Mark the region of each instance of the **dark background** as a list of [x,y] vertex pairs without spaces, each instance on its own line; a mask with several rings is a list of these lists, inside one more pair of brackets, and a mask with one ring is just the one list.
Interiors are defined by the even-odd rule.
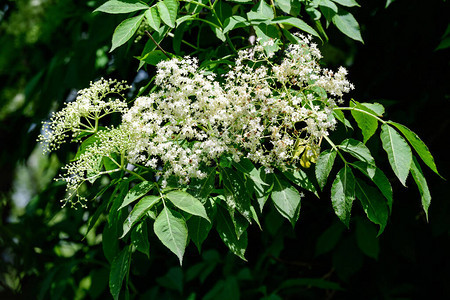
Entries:
[[[63,215],[57,200],[64,191],[60,185],[39,177],[58,163],[49,163],[37,172],[30,160],[40,128],[40,122],[48,117],[50,111],[56,109],[78,89],[88,87],[89,81],[104,76],[133,81],[136,75],[137,64],[122,46],[112,54],[107,53],[113,29],[118,24],[120,17],[90,14],[99,3],[65,0],[54,0],[37,7],[30,6],[28,1],[2,1],[0,7],[3,12],[0,21],[0,173],[0,250],[2,254],[0,269],[0,298],[109,298],[107,286],[107,267],[100,245],[88,245],[77,229],[84,223],[83,212],[65,209]],[[277,295],[283,299],[450,299],[450,214],[448,182],[423,166],[432,196],[428,223],[421,208],[420,196],[411,177],[407,180],[408,190],[395,182],[393,173],[386,174],[393,179],[394,199],[393,211],[385,231],[378,239],[379,251],[377,260],[364,254],[358,246],[356,227],[364,212],[358,207],[354,208],[350,230],[343,230],[342,235],[330,234],[338,239],[325,253],[317,255],[317,242],[331,225],[342,231],[325,192],[319,200],[309,196],[303,201],[300,219],[294,230],[268,208],[263,235],[256,226],[250,228],[246,263],[231,255],[215,233],[204,243],[203,259],[192,244],[188,247],[183,269],[178,268],[176,259],[155,240],[151,240],[150,262],[143,256],[133,257],[131,278],[133,283],[132,293],[148,300],[152,297],[173,299],[186,298],[193,293],[212,296],[215,288],[223,298],[261,298],[265,288],[268,295],[291,278],[317,278],[338,283],[343,290],[298,283],[295,288],[283,287]],[[396,0],[385,9],[385,1],[360,1],[361,7],[351,10],[360,24],[364,44],[350,40],[332,26],[328,29],[329,44],[322,46],[326,63],[331,67],[346,65],[349,70],[349,78],[357,87],[349,96],[361,102],[379,102],[386,106],[386,118],[404,124],[417,133],[428,146],[443,177],[449,179],[450,48],[436,50],[450,22],[450,3],[446,1],[406,1]],[[26,171],[31,202],[25,207],[14,205],[12,199],[18,188],[17,182],[24,179],[17,174],[19,168]],[[80,249],[66,256],[57,251],[61,241],[81,244]],[[386,158],[381,146],[372,138],[370,142],[378,161]],[[24,93],[24,100],[13,106],[11,101],[17,93]],[[82,279],[88,275],[92,282],[89,288],[80,288]],[[64,149],[58,153],[60,161],[65,161],[70,149]],[[184,277],[182,293],[176,283],[180,275]],[[194,276],[197,269],[204,277]]]

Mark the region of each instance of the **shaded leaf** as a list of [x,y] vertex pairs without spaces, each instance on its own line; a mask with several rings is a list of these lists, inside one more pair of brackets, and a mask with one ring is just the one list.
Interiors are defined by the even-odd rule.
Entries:
[[289,220],[293,226],[294,226],[299,217],[301,205],[301,196],[297,189],[288,183],[284,180],[275,175],[274,176],[274,185],[273,190],[271,196],[273,202],[276,208],[282,216]]
[[382,170],[373,165],[368,164],[364,162],[359,161],[351,164],[361,171],[365,175],[372,180],[372,182],[376,185],[383,195],[387,200],[387,203],[390,211],[392,210],[393,196],[393,190],[388,178],[385,175]]
[[203,218],[197,216],[193,216],[187,220],[187,224],[189,233],[189,236],[194,243],[197,247],[198,251],[201,252],[201,246],[204,241],[207,237],[212,227],[212,224]]
[[388,210],[387,205],[379,191],[373,187],[364,183],[361,179],[356,179],[356,196],[360,201],[365,212],[370,221],[380,226],[378,233],[379,236],[383,232],[388,220]]
[[431,195],[424,175],[416,158],[413,155],[413,158],[411,166],[411,173],[416,183],[418,188],[421,195],[421,198],[422,206],[424,210],[427,220],[428,220],[428,209],[430,205],[431,201]]
[[126,246],[114,259],[111,265],[111,269],[110,273],[109,282],[110,291],[114,299],[117,300],[119,296],[123,281],[129,270],[131,257],[131,246]]
[[366,220],[362,218],[356,218],[356,230],[355,232],[357,244],[361,251],[368,256],[378,260],[379,251],[380,251],[379,241],[377,237],[376,229],[371,223]]
[[328,252],[335,248],[335,247],[341,238],[342,234],[344,231],[345,227],[340,222],[336,222],[329,227],[318,237],[315,250],[315,256],[319,256],[320,255]]
[[236,255],[242,259],[246,261],[245,257],[245,253],[247,246],[248,241],[247,236],[246,230],[239,239],[237,238],[233,222],[224,209],[218,206],[216,228],[222,240],[229,249]]
[[354,0],[331,0],[341,5],[349,7],[357,6],[359,7],[360,5]]
[[131,233],[131,244],[140,252],[144,254],[149,258],[150,256],[149,250],[150,246],[148,237],[148,233],[147,226],[146,222],[140,222],[134,229]]

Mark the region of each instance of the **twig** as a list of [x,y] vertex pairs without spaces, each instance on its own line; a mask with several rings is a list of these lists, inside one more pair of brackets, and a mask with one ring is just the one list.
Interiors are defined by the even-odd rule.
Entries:
[[147,34],[157,47],[158,49],[162,51],[164,55],[166,55],[170,60],[172,57],[157,43],[150,33],[146,30],[145,31],[146,35]]

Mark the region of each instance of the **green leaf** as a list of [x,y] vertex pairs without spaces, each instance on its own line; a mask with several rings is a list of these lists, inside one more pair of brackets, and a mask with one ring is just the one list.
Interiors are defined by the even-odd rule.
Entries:
[[373,187],[368,185],[363,181],[359,179],[356,179],[356,196],[360,201],[365,212],[370,221],[376,224],[380,225],[378,236],[383,232],[388,220],[388,210],[387,205],[379,191]]
[[265,169],[266,168],[262,167],[261,168],[257,170],[257,175],[261,180],[261,181],[265,183],[263,184],[258,181],[260,180],[252,181],[253,189],[260,208],[261,213],[262,211],[264,206],[271,193],[273,186],[273,175],[271,174],[266,174]]
[[245,181],[241,174],[235,171],[230,168],[223,168],[221,173],[223,178],[223,184],[224,184],[226,200],[229,207],[236,208],[250,223],[251,221],[250,200],[247,194],[245,183]]
[[131,246],[126,246],[114,259],[111,265],[111,269],[109,279],[109,283],[110,291],[114,299],[114,300],[118,300],[123,281],[129,270],[131,257]]
[[362,38],[361,35],[359,25],[358,23],[351,13],[341,9],[339,9],[339,12],[333,16],[332,21],[335,26],[343,33],[349,37],[353,39],[361,42],[364,43]]
[[295,17],[297,17],[300,12],[301,6],[301,5],[300,1],[290,0],[275,0],[276,5],[284,12],[287,14],[292,15]]
[[315,252],[315,256],[319,256],[320,255],[328,252],[335,248],[335,247],[341,238],[342,234],[344,231],[345,227],[340,222],[336,222],[328,228],[319,236],[317,240]]
[[135,33],[139,27],[144,17],[144,14],[138,16],[127,19],[120,23],[116,28],[113,34],[112,40],[112,44],[111,48],[109,52],[111,52],[118,47],[119,47],[126,43]]
[[175,28],[176,21],[177,17],[178,7],[178,1],[176,0],[166,0],[162,1],[156,3],[157,7],[161,20],[167,25],[172,28]]
[[96,12],[102,12],[112,14],[130,13],[133,12],[149,8],[145,3],[138,1],[134,0],[109,0],[102,5],[93,11]]
[[343,151],[348,153],[359,160],[370,164],[375,165],[375,161],[371,154],[369,149],[364,144],[359,141],[352,139],[346,139],[339,145],[338,146],[339,149]]
[[393,122],[388,123],[395,126],[403,134],[426,165],[433,171],[440,176],[441,176],[438,171],[435,163],[434,159],[425,143],[413,132],[405,126],[401,124]]
[[350,7],[357,6],[359,7],[360,5],[354,0],[332,0],[332,1],[344,6]]
[[[277,27],[273,25],[262,23],[258,25],[253,27],[255,31],[256,35],[260,40],[260,43],[263,44],[264,50],[268,53],[272,53],[277,51],[280,49],[279,45],[278,40],[280,36],[280,33]],[[268,44],[269,41],[273,41],[273,44]]]
[[[168,60],[169,58],[160,50],[155,50],[146,54],[144,58],[140,59],[142,61],[150,65],[156,66],[158,63],[164,60]],[[171,54],[167,52],[166,53],[171,56]]]
[[339,121],[344,124],[345,127],[348,128],[353,129],[352,125],[351,124],[345,117],[344,113],[340,110],[333,110],[333,116]]
[[204,241],[207,237],[212,227],[212,224],[203,218],[195,216],[193,216],[187,220],[187,224],[189,233],[189,235],[191,239],[197,247],[197,248],[200,254],[201,251],[201,246]]
[[371,165],[361,161],[356,162],[351,164],[361,171],[365,175],[372,180],[372,182],[376,185],[383,195],[387,200],[388,208],[389,206],[389,211],[392,211],[393,193],[391,185],[388,178],[385,175],[382,170],[373,165]]
[[173,211],[166,207],[165,206],[154,222],[154,231],[155,233],[162,243],[178,257],[181,265],[188,239],[188,232],[186,223],[182,216],[178,212]]
[[276,208],[281,215],[290,221],[293,227],[298,219],[300,214],[301,202],[301,196],[297,189],[285,181],[274,174],[274,185],[273,190],[271,196],[273,202]]
[[161,23],[161,21],[157,8],[153,6],[152,7],[146,10],[144,14],[147,21],[147,23],[151,28],[155,30],[159,30]]
[[234,225],[231,219],[225,210],[218,205],[216,228],[222,240],[229,249],[236,255],[245,261],[246,261],[245,256],[245,251],[247,247],[248,240],[247,235],[247,231],[243,232],[243,233],[239,240],[236,235]]
[[338,13],[338,8],[336,4],[329,0],[320,0],[319,6],[322,13],[327,21],[326,24],[327,29],[329,25],[329,24],[332,20],[333,16]]
[[284,16],[280,17],[278,17],[270,21],[271,24],[283,24],[292,26],[297,28],[301,30],[319,38],[320,38],[320,35],[310,26],[299,18]]
[[379,245],[379,241],[377,237],[376,229],[371,223],[366,220],[362,218],[357,218],[355,236],[356,234],[356,239],[358,246],[362,252],[368,256],[378,260],[379,251],[380,249]]
[[159,196],[150,195],[152,196],[146,196],[139,201],[134,207],[123,224],[123,232],[121,238],[123,238],[136,223],[161,199]]
[[394,128],[386,124],[382,124],[382,130],[380,135],[382,142],[383,147],[387,154],[391,166],[394,172],[402,184],[406,187],[406,180],[411,166],[412,156],[411,149],[407,143]]
[[174,205],[180,209],[193,215],[199,216],[204,218],[209,221],[206,211],[202,203],[198,199],[186,192],[181,190],[175,190],[170,192],[165,195]]
[[413,158],[411,166],[411,173],[418,187],[420,194],[421,194],[422,206],[426,215],[427,220],[428,222],[428,209],[430,205],[431,201],[431,195],[424,175],[416,158],[413,155]]
[[205,178],[201,180],[194,178],[192,179],[190,184],[189,187],[189,192],[203,203],[205,203],[208,197],[213,190],[214,190],[215,186],[216,169],[215,168],[211,168],[208,172],[206,178]]
[[332,185],[331,192],[331,199],[334,211],[341,221],[348,227],[349,227],[350,216],[351,212],[352,204],[355,198],[355,179],[353,174],[349,166],[345,165],[338,173]]
[[[365,144],[376,131],[378,127],[378,122],[376,118],[377,113],[373,111],[367,107],[353,100],[350,105],[355,109],[351,110],[351,114],[357,123],[362,132],[364,140]],[[357,110],[367,111],[369,114]]]
[[122,204],[120,205],[119,210],[137,200],[142,197],[146,194],[153,188],[154,184],[154,183],[149,181],[145,181],[135,185],[126,195],[124,199]]
[[288,169],[287,171],[283,172],[283,175],[292,182],[304,189],[309,191],[313,193],[318,197],[319,197],[316,188],[313,183],[308,176],[303,170],[299,169]]
[[150,256],[149,250],[150,246],[149,242],[148,237],[147,225],[146,222],[140,222],[134,229],[131,233],[131,244],[140,252],[144,254],[149,258]]
[[364,103],[359,103],[360,105],[369,109],[371,111],[369,112],[375,113],[378,117],[382,117],[385,112],[384,106],[379,103],[370,103],[362,102]]
[[256,24],[261,23],[258,21],[263,21],[270,20],[274,18],[274,13],[272,9],[264,0],[260,0],[252,9],[251,11],[247,13],[247,17],[250,22],[252,22],[252,24]]
[[334,164],[337,152],[333,150],[324,150],[326,151],[322,151],[318,158],[315,169],[315,173],[316,175],[317,181],[321,189],[323,189],[327,182],[327,180]]
[[250,24],[246,19],[241,16],[231,16],[225,20],[223,26],[224,24],[223,33],[225,34],[230,31],[237,28],[246,27],[250,25]]

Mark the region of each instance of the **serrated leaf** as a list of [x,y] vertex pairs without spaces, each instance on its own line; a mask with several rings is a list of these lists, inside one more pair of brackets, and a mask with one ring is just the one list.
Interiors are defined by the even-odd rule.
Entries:
[[149,181],[145,181],[135,185],[131,190],[129,190],[124,199],[122,204],[120,205],[119,210],[137,200],[142,197],[146,194],[153,188],[154,184],[154,183]]
[[131,256],[130,246],[126,246],[114,259],[111,265],[111,269],[109,279],[109,283],[110,291],[114,299],[114,300],[118,299],[124,278],[127,276],[130,264]]
[[113,34],[112,40],[112,44],[111,48],[109,52],[110,52],[126,43],[135,33],[139,27],[144,17],[144,14],[137,16],[125,20],[118,25],[115,30]]
[[173,211],[166,207],[165,206],[154,222],[154,231],[155,233],[162,243],[178,257],[181,265],[188,239],[188,232],[186,223],[182,216],[178,212]]
[[349,7],[357,6],[359,7],[360,5],[354,0],[331,0],[341,5]]
[[315,169],[316,178],[320,188],[323,189],[327,182],[327,180],[334,164],[337,152],[333,150],[324,150],[326,151],[322,151],[318,158]]
[[[376,114],[375,112],[357,102],[353,101],[351,105],[354,109],[350,111],[352,115],[356,122],[358,126],[361,130],[364,138],[364,142],[365,144],[376,131],[378,127],[378,121],[375,116]],[[357,110],[367,111],[369,114]]]
[[339,149],[343,151],[348,153],[359,160],[370,164],[375,165],[375,161],[371,154],[369,149],[362,143],[356,140],[352,139],[346,139],[339,145],[338,146]]
[[352,205],[355,198],[355,179],[350,167],[346,165],[339,171],[332,185],[331,192],[331,199],[333,208],[336,214],[343,223],[348,227],[350,219]]
[[430,205],[431,201],[431,195],[424,175],[416,158],[413,155],[413,158],[411,166],[411,173],[416,183],[418,188],[421,195],[421,199],[422,205],[424,211],[428,222],[428,209]]
[[392,211],[393,193],[391,185],[388,178],[385,175],[382,170],[373,165],[371,165],[361,161],[356,162],[351,164],[358,169],[365,175],[372,180],[372,182],[376,185],[383,195],[387,200],[387,204],[389,208],[389,211]]
[[388,220],[388,209],[383,197],[381,195],[378,190],[371,186],[366,184],[360,179],[356,179],[356,196],[360,201],[365,212],[370,221],[376,224],[380,225],[378,236],[383,232]]
[[210,221],[208,217],[205,209],[202,203],[198,199],[186,192],[181,190],[175,190],[166,194],[165,197],[171,201],[175,206],[184,211],[193,215],[199,216],[209,221]]
[[175,28],[177,16],[178,8],[178,2],[175,0],[164,0],[156,3],[159,14],[161,20],[167,25],[172,28]]
[[157,8],[153,6],[153,7],[150,8],[146,10],[144,14],[147,21],[147,24],[153,29],[157,31],[158,30],[159,30],[161,23],[161,21]]
[[216,228],[222,240],[229,249],[236,255],[245,261],[246,261],[245,257],[245,253],[247,246],[248,240],[247,235],[247,231],[243,232],[243,233],[239,240],[236,235],[233,222],[224,209],[219,206],[217,213],[217,219]]
[[96,12],[102,12],[112,14],[116,14],[129,13],[149,8],[145,3],[138,1],[134,0],[109,0],[93,11]]
[[319,38],[320,38],[320,35],[313,28],[303,21],[301,19],[293,17],[284,16],[282,17],[278,17],[273,19],[270,23],[273,24],[283,24],[292,26],[297,28],[301,30]]
[[187,224],[189,233],[189,236],[194,243],[197,247],[197,248],[200,254],[201,251],[201,246],[204,241],[207,237],[211,228],[212,228],[212,224],[203,218],[201,217],[193,216],[187,220]]
[[123,224],[123,232],[121,238],[123,238],[136,223],[152,208],[155,204],[159,202],[161,198],[158,196],[150,195],[152,196],[146,196],[139,201],[134,207]]
[[412,159],[412,155],[410,147],[407,143],[394,128],[386,124],[382,124],[382,130],[380,135],[382,142],[383,147],[387,154],[391,166],[394,172],[402,184],[406,187],[406,180],[409,173],[410,168]]
[[425,164],[433,171],[440,176],[441,176],[438,171],[435,163],[434,159],[425,143],[418,137],[418,135],[413,132],[405,126],[401,124],[393,122],[388,123],[395,126],[403,134]]
[[351,13],[341,9],[339,9],[339,12],[332,17],[332,21],[335,26],[343,33],[349,37],[353,39],[361,42],[364,43],[361,34],[358,22],[356,20]]
[[273,190],[271,196],[273,202],[276,208],[281,215],[290,221],[293,227],[298,219],[300,214],[301,202],[301,196],[297,189],[289,184],[278,176],[274,175],[274,185]]

